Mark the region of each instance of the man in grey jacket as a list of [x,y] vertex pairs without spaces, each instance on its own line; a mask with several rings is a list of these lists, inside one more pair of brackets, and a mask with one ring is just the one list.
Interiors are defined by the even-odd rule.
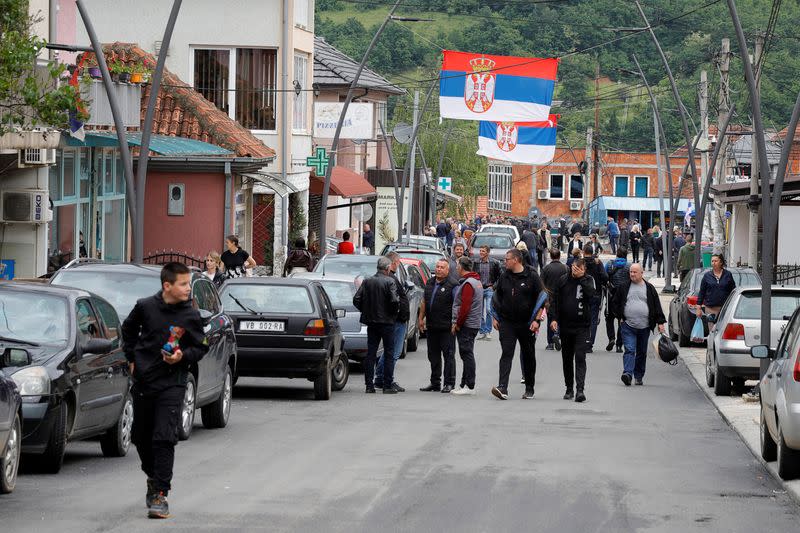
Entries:
[[460,387],[453,390],[450,394],[459,395],[475,395],[476,365],[474,355],[474,342],[480,326],[483,313],[483,287],[479,275],[473,271],[473,265],[470,258],[464,256],[457,259],[457,266],[459,277],[459,285],[453,290],[452,333],[457,337],[459,352],[463,365]]

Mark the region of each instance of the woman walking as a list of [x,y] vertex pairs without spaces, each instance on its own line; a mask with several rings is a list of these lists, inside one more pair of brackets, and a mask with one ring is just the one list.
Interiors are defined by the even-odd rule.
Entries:
[[711,259],[712,269],[705,273],[702,279],[697,301],[696,313],[698,317],[702,316],[704,309],[706,314],[711,315],[718,315],[721,308],[731,293],[736,288],[736,284],[730,271],[725,268],[726,264],[723,254],[714,254]]
[[642,239],[642,235],[639,224],[634,224],[630,232],[630,246],[632,251],[633,259],[634,264],[639,262],[639,255]]

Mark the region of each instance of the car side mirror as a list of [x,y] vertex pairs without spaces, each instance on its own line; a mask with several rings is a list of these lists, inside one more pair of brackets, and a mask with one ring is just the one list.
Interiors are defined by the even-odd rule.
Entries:
[[213,314],[209,311],[205,309],[199,309],[199,313],[202,321],[204,325],[208,325],[210,322],[213,316]]
[[335,311],[337,319],[338,318],[344,318],[346,315],[346,310],[344,309],[336,309]]
[[92,338],[82,344],[81,349],[82,354],[106,354],[112,351],[113,345],[112,341],[108,339],[98,338]]
[[751,347],[751,357],[758,359],[769,359],[773,358],[774,354],[767,345],[758,345]]
[[18,348],[7,348],[3,353],[0,359],[0,367],[4,368],[13,367],[20,367],[29,366],[32,362],[32,358],[27,350]]

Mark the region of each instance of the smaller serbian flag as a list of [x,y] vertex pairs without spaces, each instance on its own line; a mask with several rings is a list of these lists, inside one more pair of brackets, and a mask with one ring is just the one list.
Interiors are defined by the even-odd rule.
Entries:
[[550,115],[549,120],[541,122],[489,122],[481,121],[479,128],[479,149],[477,154],[496,160],[535,165],[549,163],[553,159],[555,152],[558,115]]
[[440,114],[442,118],[519,122],[547,120],[551,106],[559,60],[555,58],[548,59],[485,55],[452,51],[445,51],[440,78]]

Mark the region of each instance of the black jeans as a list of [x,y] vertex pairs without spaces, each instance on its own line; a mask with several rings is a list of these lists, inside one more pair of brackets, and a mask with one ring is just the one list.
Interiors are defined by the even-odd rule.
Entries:
[[639,262],[639,257],[640,245],[638,244],[631,244],[632,255],[634,264]]
[[655,262],[656,264],[656,269],[657,277],[661,277],[662,276],[662,272],[663,258],[656,258]]
[[455,386],[455,380],[456,374],[454,337],[449,329],[429,329],[427,332],[427,343],[428,357],[431,367],[431,384],[439,387],[442,383],[442,374],[444,368],[444,385]]
[[377,351],[380,343],[382,342],[384,349],[384,357],[383,382],[385,387],[390,387],[393,382],[393,377],[395,362],[393,355],[394,353],[394,340],[395,324],[375,324],[367,326],[368,348],[367,355],[364,361],[364,370],[366,387],[370,388],[374,386],[374,377]]
[[463,327],[457,332],[456,337],[458,341],[459,354],[463,364],[462,375],[460,384],[462,388],[466,385],[469,389],[475,389],[476,369],[476,363],[474,355],[474,345],[476,336],[478,332],[478,328],[473,328]]
[[134,414],[132,430],[132,441],[136,446],[141,462],[141,468],[149,478],[154,479],[154,489],[167,493],[170,489],[174,462],[174,448],[178,441],[178,432],[181,419],[181,409],[185,391],[185,386],[175,386],[158,392],[141,392],[135,384],[132,389]]
[[591,329],[589,347],[593,347],[595,342],[597,329],[599,325],[600,321],[600,312],[602,305],[602,296],[594,296],[590,301],[591,325]]
[[588,327],[576,329],[564,330],[562,340],[562,363],[565,382],[567,390],[573,390],[573,379],[575,386],[575,390],[581,393],[584,389],[586,372],[586,351],[589,345],[590,332]]
[[499,335],[502,353],[499,364],[499,381],[498,385],[500,389],[507,390],[516,345],[519,341],[521,362],[525,379],[526,389],[533,389],[535,380],[536,364],[534,345],[535,338],[526,323],[517,324],[504,320],[500,322]]

